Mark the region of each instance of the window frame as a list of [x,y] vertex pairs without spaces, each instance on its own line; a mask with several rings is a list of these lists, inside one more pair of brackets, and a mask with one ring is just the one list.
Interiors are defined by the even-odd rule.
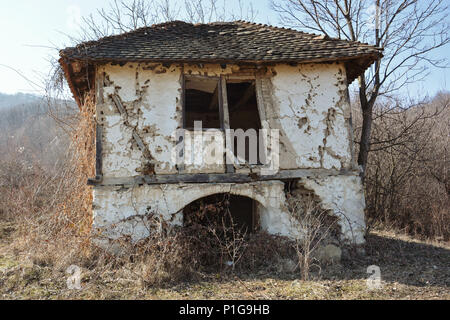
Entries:
[[[262,122],[266,120],[264,108],[264,103],[261,85],[261,76],[255,72],[250,73],[229,75],[211,76],[186,74],[182,73],[182,128],[185,130],[192,131],[195,129],[186,127],[186,79],[205,79],[218,80],[218,97],[220,125],[220,128],[213,128],[213,129],[222,131],[225,135],[227,129],[230,129],[230,122],[227,87],[227,81],[234,82],[246,82],[253,81],[255,84],[255,90],[257,103],[257,107],[261,124],[261,128],[265,128]],[[234,173],[235,171],[234,163],[228,164],[226,162],[226,173]],[[225,136],[226,143],[230,143],[231,137]],[[212,128],[202,128],[204,131]],[[227,157],[226,152],[223,157]]]
[[193,79],[202,79],[217,80],[218,84],[218,96],[219,118],[220,128],[202,128],[202,130],[214,129],[218,130],[225,131],[224,126],[223,112],[222,105],[223,101],[222,94],[221,82],[222,77],[212,76],[195,75],[183,74],[182,85],[182,126],[184,130],[192,131],[195,129],[192,127],[187,127],[186,124],[186,80]]

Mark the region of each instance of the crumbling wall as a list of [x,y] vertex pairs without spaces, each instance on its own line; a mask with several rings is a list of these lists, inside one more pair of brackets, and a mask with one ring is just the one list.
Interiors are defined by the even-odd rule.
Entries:
[[[286,206],[285,184],[280,181],[263,181],[243,184],[232,183],[147,185],[126,187],[120,186],[102,186],[94,188],[94,226],[101,235],[110,239],[116,239],[126,235],[135,241],[146,237],[150,234],[147,218],[151,213],[157,213],[168,225],[183,226],[183,208],[195,200],[214,194],[228,193],[248,197],[257,201],[257,210],[261,229],[269,233],[295,238],[301,235],[302,230],[298,229]],[[364,243],[365,226],[364,211],[365,206],[363,192],[359,176],[355,175],[346,176],[341,175],[319,178],[302,178],[297,181],[298,185],[312,191],[319,198],[321,207],[331,212],[337,217],[341,232],[341,240],[357,244]]]
[[277,181],[267,181],[244,184],[224,183],[211,184],[149,185],[130,187],[95,187],[94,198],[94,224],[97,233],[109,239],[116,239],[124,236],[128,236],[135,241],[149,236],[149,227],[146,220],[150,213],[157,213],[168,225],[181,226],[183,222],[183,208],[195,200],[214,194],[227,193],[249,197],[257,201],[259,221],[261,229],[273,234],[278,234],[288,236],[296,235],[298,231],[292,226],[289,214],[285,205],[284,183]]
[[[218,65],[172,65],[128,63],[124,65],[105,65],[98,68],[97,73],[102,84],[98,94],[97,117],[104,128],[103,172],[105,176],[116,177],[134,176],[146,170],[150,162],[155,173],[160,174],[176,173],[176,168],[171,158],[171,153],[176,143],[174,134],[177,129],[182,128],[182,74],[211,76],[249,74],[247,70],[242,70],[238,65],[228,65],[224,68]],[[260,93],[263,97],[265,114],[260,117],[267,120],[270,129],[280,129],[280,169],[310,168],[341,169],[351,169],[353,165],[350,134],[350,106],[348,101],[345,70],[341,63],[324,64],[277,65],[268,69],[266,73],[260,73],[263,85]],[[145,156],[132,139],[133,128],[140,135],[150,154]],[[126,109],[127,115],[122,117],[110,96],[116,94]],[[224,166],[214,166],[205,172],[224,173]],[[189,172],[202,172],[202,167],[186,168]]]
[[[97,106],[97,116],[104,129],[103,146],[103,175],[110,177],[121,177],[134,176],[146,171],[150,162],[154,173],[161,174],[177,173],[174,165],[171,160],[171,153],[175,143],[175,138],[173,134],[181,125],[181,69],[177,67],[164,67],[160,65],[145,65],[129,63],[125,65],[106,65],[98,68],[98,76],[103,82]],[[139,134],[150,154],[145,155],[132,138],[133,128]],[[110,95],[116,94],[126,110],[126,116],[120,114]]]
[[350,122],[351,112],[347,94],[347,85],[345,69],[342,64],[332,63],[328,64],[304,64],[295,66],[283,65],[278,65],[269,71],[272,75],[268,90],[268,94],[272,97],[272,104],[267,104],[266,114],[271,128],[280,128],[282,136],[286,137],[280,147],[280,169],[310,168],[339,169],[351,169],[353,164],[350,136]]
[[319,178],[305,178],[299,179],[298,183],[307,189],[311,190],[320,198],[321,207],[327,210],[331,210],[339,219],[338,223],[341,228],[341,234],[342,240],[349,240],[353,243],[359,244],[364,243],[365,227],[365,214],[364,216],[365,202],[364,193],[359,175],[338,175],[336,176],[330,176]]
[[[256,71],[258,101],[262,103],[260,116],[264,128],[280,129],[280,169],[320,168],[324,169],[351,170],[355,167],[351,144],[351,118],[344,64],[337,63],[296,65],[276,65],[268,68],[252,69],[235,65],[169,65],[142,63],[128,63],[121,65],[106,64],[97,68],[97,118],[99,125],[103,127],[103,177],[130,177],[142,174],[174,174],[178,172],[171,155],[176,143],[174,133],[182,127],[182,74],[213,76],[230,75],[250,76]],[[258,201],[261,227],[271,233],[292,236],[299,232],[290,222],[281,181],[241,184],[192,184],[121,186],[114,187],[98,185],[94,189],[94,227],[107,231],[106,235],[112,238],[128,235],[135,239],[145,237],[149,231],[144,219],[149,211],[160,213],[171,224],[178,225],[182,222],[180,210],[195,199],[217,193],[230,193],[247,196]],[[325,176],[321,178],[303,178],[300,182],[319,196],[325,208],[331,210],[339,217],[344,237],[358,243],[363,242],[364,226],[364,196],[359,178],[356,172],[352,175]],[[224,166],[201,167],[185,167],[186,172],[197,173],[224,173]],[[133,137],[133,133],[138,134],[147,150],[142,150]],[[124,106],[125,114],[119,111],[113,96]]]

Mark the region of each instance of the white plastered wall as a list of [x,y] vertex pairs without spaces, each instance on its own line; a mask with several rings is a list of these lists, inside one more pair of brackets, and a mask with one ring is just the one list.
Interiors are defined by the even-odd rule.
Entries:
[[285,203],[284,184],[280,181],[267,181],[244,184],[223,183],[209,184],[183,184],[147,185],[124,188],[125,187],[96,187],[94,191],[94,226],[104,236],[111,239],[115,239],[125,236],[130,236],[135,241],[147,237],[149,233],[146,217],[150,214],[156,214],[171,225],[176,226],[181,226],[183,222],[183,208],[195,200],[214,194],[227,193],[243,196],[256,200],[258,204],[261,229],[273,234],[288,236],[298,235],[291,222]]
[[[175,142],[174,132],[182,126],[182,74],[214,76],[239,74],[239,66],[229,65],[222,69],[219,65],[172,65],[128,63],[124,65],[106,65],[98,68],[98,76],[104,83],[98,92],[97,117],[103,128],[103,177],[130,177],[140,175],[147,160],[132,139],[132,130],[139,133],[150,152],[156,174],[176,174],[177,170],[171,158]],[[262,77],[262,88],[259,93],[264,99],[264,117],[271,129],[279,129],[281,137],[280,156],[280,169],[293,169],[314,168],[344,170],[354,167],[350,138],[350,106],[348,102],[346,76],[343,64],[332,63],[290,66],[282,65],[271,66]],[[260,202],[260,223],[263,229],[275,234],[295,236],[296,229],[288,223],[289,219],[285,205],[285,195],[280,180],[250,184],[193,184],[123,187],[98,186],[94,188],[94,227],[102,228],[109,226],[108,236],[130,235],[135,240],[144,237],[148,231],[142,220],[148,210],[157,210],[168,221],[176,225],[181,223],[180,210],[195,199],[215,193],[229,192],[248,196]],[[333,176],[320,179],[302,179],[303,183],[320,197],[325,208],[331,210],[341,217],[340,222],[345,238],[360,243],[364,241],[364,196],[357,174]],[[127,111],[127,116],[121,115],[110,98],[111,93],[118,95]],[[206,171],[199,167],[189,172],[225,172],[223,167],[214,168]]]
[[365,217],[364,213],[365,203],[364,192],[362,186],[360,177],[357,175],[340,175],[321,178],[303,178],[298,181],[306,188],[313,191],[321,199],[321,207],[326,210],[330,210],[339,218],[338,223],[341,228],[342,240],[347,239],[354,243],[359,244],[364,243],[365,225]]
[[281,140],[283,144],[281,149],[280,160],[281,169],[309,168],[340,169],[350,168],[352,164],[352,153],[350,147],[350,132],[349,128],[350,106],[347,97],[347,86],[345,68],[340,64],[310,64],[297,66],[279,65],[272,69],[273,76],[269,85],[268,91],[272,98],[272,105],[266,105],[267,118],[272,128],[279,128],[285,138]]

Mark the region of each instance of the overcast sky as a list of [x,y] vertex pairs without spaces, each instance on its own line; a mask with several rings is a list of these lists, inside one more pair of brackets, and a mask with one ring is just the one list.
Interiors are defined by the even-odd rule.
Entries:
[[[0,62],[0,92],[7,93],[25,92],[36,93],[43,93],[39,86],[47,75],[49,71],[49,58],[57,56],[57,48],[62,48],[70,44],[67,34],[77,34],[77,23],[80,15],[87,15],[106,5],[108,1],[80,0],[17,0],[13,1],[0,1],[0,21],[1,39]],[[427,93],[432,94],[440,90],[450,90],[450,78],[447,70],[433,69],[431,74],[426,81],[409,88],[416,93]],[[255,8],[258,12],[257,22],[277,25],[279,21],[276,14],[271,11],[269,5],[269,0],[258,0],[253,2]],[[440,57],[448,57],[450,50],[448,45],[434,53]],[[22,78],[14,69],[29,78],[34,84]],[[236,8],[233,0],[228,0],[227,7]],[[252,0],[243,0],[245,4]]]

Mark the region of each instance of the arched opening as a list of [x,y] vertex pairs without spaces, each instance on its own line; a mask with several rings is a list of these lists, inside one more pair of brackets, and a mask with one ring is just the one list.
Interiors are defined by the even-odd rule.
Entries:
[[207,226],[224,226],[228,228],[232,226],[237,229],[249,233],[256,231],[259,227],[256,201],[248,197],[226,193],[220,193],[207,196],[196,200],[192,202],[183,209],[183,226],[190,226],[195,223]]

